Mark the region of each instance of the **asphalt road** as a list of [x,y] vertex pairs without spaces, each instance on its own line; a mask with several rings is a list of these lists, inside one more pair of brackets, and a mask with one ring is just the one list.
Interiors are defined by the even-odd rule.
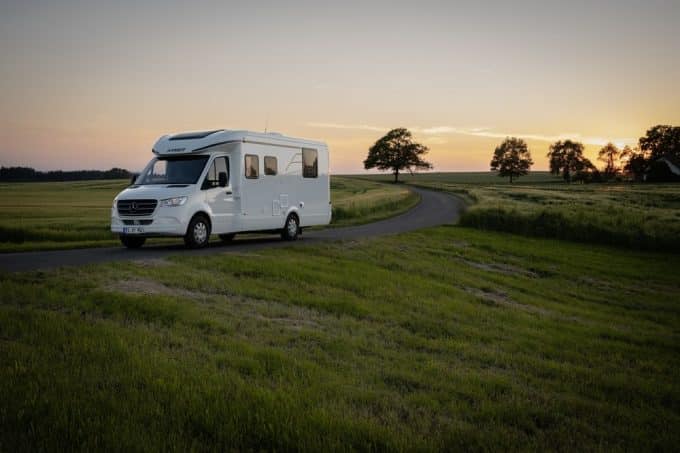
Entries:
[[162,258],[172,254],[199,255],[248,251],[265,248],[293,246],[299,244],[309,244],[321,241],[338,240],[348,240],[389,235],[455,222],[462,211],[463,203],[458,199],[448,194],[417,188],[411,188],[422,197],[420,203],[404,214],[369,224],[340,228],[330,228],[321,230],[305,231],[300,240],[292,242],[282,241],[276,234],[266,238],[248,238],[248,235],[238,236],[230,243],[222,243],[217,240],[212,241],[208,248],[196,250],[186,250],[182,244],[167,246],[150,246],[134,250],[118,247],[28,252],[0,254],[0,269],[12,272],[46,269],[65,266],[75,266],[114,261]]

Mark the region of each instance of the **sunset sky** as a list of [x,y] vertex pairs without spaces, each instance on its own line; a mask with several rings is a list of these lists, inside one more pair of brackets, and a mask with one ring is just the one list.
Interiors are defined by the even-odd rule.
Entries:
[[587,143],[590,158],[604,142],[633,143],[653,124],[680,124],[680,1],[476,1],[406,2],[334,1],[286,2],[58,1],[0,1],[0,165],[28,165],[42,170],[122,167],[137,171],[151,158],[151,146],[160,135],[181,131],[222,128],[264,130],[324,140],[330,144],[333,173],[360,172],[368,147],[391,127],[406,127],[431,150],[428,158],[438,171],[488,170],[493,148],[507,135],[527,138],[537,169],[547,169],[546,152],[551,141],[569,137]]

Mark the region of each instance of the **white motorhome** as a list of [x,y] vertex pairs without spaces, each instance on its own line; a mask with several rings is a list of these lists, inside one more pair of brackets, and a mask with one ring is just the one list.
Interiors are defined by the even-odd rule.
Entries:
[[162,136],[153,147],[154,157],[138,177],[114,199],[111,214],[111,231],[120,235],[121,242],[128,248],[137,248],[143,245],[147,237],[170,236],[183,237],[187,246],[197,248],[207,246],[211,234],[217,234],[224,241],[231,240],[237,232],[279,232],[285,240],[295,240],[304,227],[329,224],[331,217],[329,174],[329,155],[326,143],[284,136],[280,134],[230,130],[213,130]]

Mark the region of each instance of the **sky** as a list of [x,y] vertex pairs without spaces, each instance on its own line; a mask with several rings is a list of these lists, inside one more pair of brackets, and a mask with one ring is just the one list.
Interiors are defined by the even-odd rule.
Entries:
[[565,137],[583,141],[592,160],[603,143],[632,144],[652,125],[680,123],[680,1],[581,0],[561,1],[389,1],[232,2],[114,1],[0,1],[0,165],[22,165],[42,169],[107,169],[115,166],[139,171],[151,157],[151,147],[158,137],[168,133],[219,128],[265,130],[326,141],[331,149],[331,170],[335,173],[361,173],[368,148],[390,128],[409,127],[415,139],[431,148],[427,157],[437,171],[488,171],[493,150],[507,135],[527,139],[537,170],[546,170],[549,143]]

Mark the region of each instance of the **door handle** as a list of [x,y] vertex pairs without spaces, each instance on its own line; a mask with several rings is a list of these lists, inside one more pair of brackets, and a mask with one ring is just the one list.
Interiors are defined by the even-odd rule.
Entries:
[[228,195],[231,195],[232,193],[232,191],[226,191],[227,196]]

